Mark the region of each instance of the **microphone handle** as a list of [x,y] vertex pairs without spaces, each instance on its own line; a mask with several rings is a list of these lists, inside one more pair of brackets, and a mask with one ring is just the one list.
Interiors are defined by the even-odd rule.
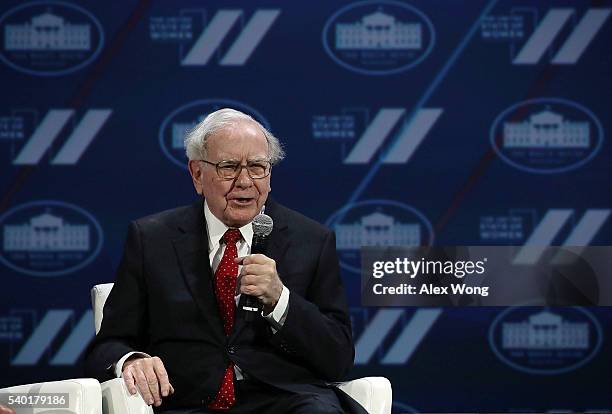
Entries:
[[243,297],[241,301],[241,307],[244,313],[244,318],[246,322],[252,322],[259,313],[261,309],[261,304],[259,300],[255,296],[249,295],[244,295],[243,293]]
[[[240,301],[240,307],[244,314],[244,318],[246,322],[252,322],[255,318],[261,311],[262,307],[261,303],[257,297],[251,295],[247,295],[243,294]],[[259,254],[264,252],[265,250],[267,239],[266,237],[258,236],[254,235],[253,240],[253,246],[251,250],[251,254]]]

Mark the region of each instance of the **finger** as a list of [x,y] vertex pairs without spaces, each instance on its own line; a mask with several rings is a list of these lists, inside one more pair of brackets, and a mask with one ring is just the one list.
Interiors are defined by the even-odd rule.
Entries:
[[236,262],[244,265],[249,264],[263,264],[271,262],[275,262],[270,258],[262,254],[251,254],[251,255],[240,257],[235,259]]
[[245,285],[247,286],[242,286],[240,292],[248,295],[255,296],[259,298],[264,295],[263,294],[264,290],[260,287],[256,285]]
[[153,368],[153,364],[151,360],[145,364],[144,370],[147,380],[148,387],[153,398],[153,402],[157,407],[161,403],[161,399],[159,389],[159,382],[156,374]]
[[252,275],[241,275],[239,282],[238,280],[239,287],[251,285],[256,285],[259,278],[258,276]]
[[153,368],[157,377],[159,381],[159,386],[162,396],[164,397],[168,396],[169,390],[169,380],[167,372],[162,361],[159,357],[153,357]]
[[139,364],[139,366],[134,368],[137,386],[144,401],[149,405],[153,404],[153,397],[150,391],[146,376]]
[[267,273],[271,273],[273,270],[270,266],[269,264],[250,264],[246,265],[243,265],[241,272],[242,275],[262,275]]
[[124,382],[125,382],[127,388],[131,395],[134,395],[137,391],[135,378],[131,367],[128,367],[123,373]]
[[174,394],[175,391],[174,388],[171,383],[169,384],[170,388],[170,393],[173,394]]

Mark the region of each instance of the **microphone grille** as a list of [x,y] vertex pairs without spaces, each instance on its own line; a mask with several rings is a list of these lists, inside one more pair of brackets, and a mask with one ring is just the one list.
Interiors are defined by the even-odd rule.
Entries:
[[258,237],[266,237],[272,232],[273,226],[273,221],[271,217],[265,214],[259,214],[253,219],[252,223],[254,235]]

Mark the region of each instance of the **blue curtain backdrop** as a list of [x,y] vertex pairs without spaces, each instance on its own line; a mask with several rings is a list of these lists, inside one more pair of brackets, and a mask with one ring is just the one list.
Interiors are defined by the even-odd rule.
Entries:
[[113,281],[129,220],[194,201],[195,195],[185,165],[182,143],[184,133],[211,110],[228,106],[248,112],[270,128],[284,143],[288,157],[272,171],[272,197],[336,230],[344,280],[350,300],[357,354],[352,376],[384,375],[393,382],[394,412],[471,411],[521,411],[612,409],[609,375],[612,314],[608,308],[422,308],[366,308],[359,305],[359,244],[507,245],[609,245],[612,237],[611,146],[612,48],[612,2],[555,0],[395,1],[151,1],[3,1],[0,5],[0,227],[0,386],[82,376],[82,352],[93,336],[89,289],[95,284]]

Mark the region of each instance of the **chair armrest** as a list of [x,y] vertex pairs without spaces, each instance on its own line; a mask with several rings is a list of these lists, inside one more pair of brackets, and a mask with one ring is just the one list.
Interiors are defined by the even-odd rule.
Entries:
[[[100,385],[97,380],[89,378],[83,379],[75,379],[29,384],[16,386],[0,389],[0,403],[13,409],[18,413],[25,411],[32,414],[50,414],[54,413],[61,414],[69,413],[80,414],[102,414],[101,391]],[[43,393],[64,394],[68,394],[67,402],[69,407],[48,405],[44,407],[39,405],[34,408],[28,406],[13,404],[8,404],[8,397],[12,394],[18,394],[16,393],[34,397]]]
[[103,414],[153,414],[153,410],[151,406],[147,405],[139,392],[133,395],[130,394],[124,382],[123,378],[115,378],[101,384]]
[[[340,389],[349,395],[365,408],[368,413],[373,414],[390,414],[392,402],[392,391],[390,382],[385,377],[367,377],[336,384]],[[122,378],[117,378],[105,382],[101,384],[102,394],[102,405],[104,414],[153,414],[152,407],[147,405],[141,396],[138,392],[134,395],[130,395]]]
[[392,389],[391,384],[387,378],[383,377],[363,377],[355,380],[339,383],[336,386],[350,396],[365,408],[369,414],[390,414],[392,403]]

